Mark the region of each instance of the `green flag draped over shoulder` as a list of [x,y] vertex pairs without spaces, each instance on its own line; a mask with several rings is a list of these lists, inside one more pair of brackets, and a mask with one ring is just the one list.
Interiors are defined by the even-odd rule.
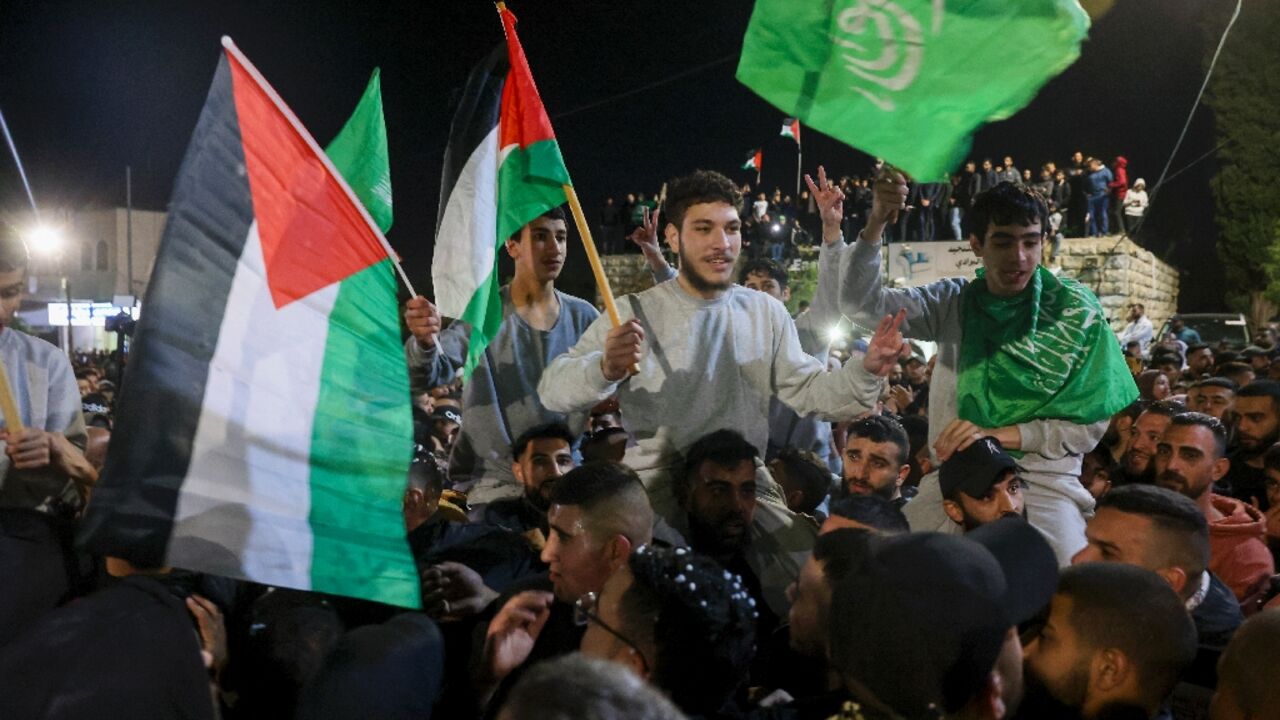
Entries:
[[386,130],[380,88],[380,69],[375,68],[360,101],[344,126],[326,149],[327,154],[381,230],[386,233],[392,225],[392,195]]
[[1134,401],[1139,394],[1102,308],[1091,291],[1074,280],[1058,278],[1041,266],[1024,291],[1013,297],[996,297],[988,291],[982,268],[976,280],[965,286],[962,296],[963,331],[957,381],[958,416],[981,427],[996,428],[1039,419],[1060,419],[1087,425],[1108,418]]
[[780,110],[841,141],[886,160],[920,178],[936,179],[957,166],[968,150],[972,133],[985,121],[1007,118],[1030,101],[1044,83],[1074,62],[1089,26],[1088,16],[1076,0],[757,0],[744,42],[737,78]]

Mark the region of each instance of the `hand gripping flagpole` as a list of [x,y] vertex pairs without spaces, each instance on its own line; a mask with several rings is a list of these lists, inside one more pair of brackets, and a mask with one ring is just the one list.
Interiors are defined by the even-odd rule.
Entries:
[[[609,280],[605,272],[579,199],[573,186],[566,183],[563,187],[566,197],[583,242],[585,250],[607,313],[613,327],[618,327],[621,322]],[[630,374],[634,375],[640,372],[639,364],[634,364],[630,369]]]
[[7,369],[2,361],[0,361],[0,411],[3,415],[9,434],[21,434],[24,430],[24,425],[9,383]]

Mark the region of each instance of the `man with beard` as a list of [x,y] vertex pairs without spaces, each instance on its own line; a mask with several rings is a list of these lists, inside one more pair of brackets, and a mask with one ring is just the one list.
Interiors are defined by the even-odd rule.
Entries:
[[1265,489],[1265,476],[1263,466],[1263,457],[1266,451],[1280,439],[1280,383],[1268,380],[1251,382],[1236,393],[1233,408],[1237,421],[1235,432],[1236,447],[1230,455],[1230,469],[1225,478],[1230,496],[1247,503],[1255,503],[1264,513],[1270,506]]
[[545,543],[550,495],[556,481],[575,466],[572,450],[573,436],[564,423],[549,423],[536,426],[522,433],[512,446],[512,472],[525,490],[520,497],[491,502],[484,511],[485,522],[531,538],[538,549]]
[[[476,360],[477,364],[463,391],[463,409],[466,420],[450,458],[450,476],[456,486],[468,492],[468,500],[478,517],[482,506],[499,499],[519,496],[523,490],[513,475],[514,460],[509,453],[514,440],[529,427],[550,422],[564,422],[576,433],[585,427],[586,411],[571,416],[548,409],[540,400],[535,386],[544,366],[575,343],[598,314],[592,304],[554,289],[566,258],[567,228],[563,209],[556,208],[535,219],[506,241],[505,248],[514,261],[515,274],[510,284],[499,288],[503,321],[496,336]],[[468,362],[472,329],[468,323],[456,321],[442,331],[440,314],[432,303],[420,296],[406,302],[405,320],[412,337],[406,341],[405,352],[415,393],[454,381],[457,373]]]
[[851,495],[873,495],[892,502],[898,510],[908,501],[900,494],[903,483],[910,472],[909,457],[910,443],[905,431],[895,418],[882,415],[872,415],[852,423],[849,427],[843,459],[842,478],[845,492]]
[[[539,380],[539,396],[549,410],[569,413],[589,408],[616,392],[637,444],[627,449],[625,460],[644,480],[656,512],[674,526],[684,523],[672,482],[680,472],[680,458],[698,438],[723,427],[736,428],[753,448],[767,444],[769,399],[775,396],[800,414],[816,413],[828,420],[847,420],[875,406],[887,374],[905,345],[893,318],[884,318],[862,359],[833,372],[801,349],[794,323],[783,305],[771,296],[734,285],[734,265],[741,249],[741,194],[729,179],[715,172],[700,171],[668,183],[666,240],[680,258],[679,276],[636,295],[619,298],[618,309],[624,321],[616,328],[606,319],[597,320],[572,349],[549,364]],[[760,575],[770,607],[777,613],[786,612],[785,589],[796,576],[813,543],[813,524],[788,510],[775,482],[760,467],[755,481],[760,503],[755,514],[756,532],[766,541],[753,544],[751,562]]]
[[939,477],[944,501],[944,509],[950,519],[966,532],[1005,517],[1026,519],[1022,489],[1023,481],[1018,475],[1018,467],[1013,458],[993,438],[985,438],[956,453],[941,466]]
[[1098,500],[1098,508],[1087,529],[1088,545],[1072,559],[1074,565],[1097,562],[1118,562],[1143,567],[1160,575],[1183,601],[1195,624],[1201,649],[1209,661],[1197,671],[1209,673],[1211,686],[1212,662],[1242,621],[1240,604],[1222,581],[1209,570],[1210,548],[1208,526],[1203,514],[1192,500],[1176,492],[1152,485],[1132,485],[1114,489]]
[[1154,479],[1154,460],[1160,440],[1174,415],[1184,412],[1185,408],[1180,403],[1165,400],[1152,403],[1146,407],[1133,424],[1128,448],[1121,460],[1121,465],[1123,484],[1142,483],[1151,483]]
[[1210,554],[1209,569],[1223,580],[1239,600],[1243,600],[1275,573],[1274,561],[1265,544],[1265,522],[1261,511],[1240,501],[1211,492],[1214,483],[1224,475],[1230,463],[1225,457],[1226,428],[1214,418],[1198,413],[1183,413],[1173,417],[1159,444],[1155,462],[1157,484],[1186,496],[1196,503],[1209,524]]
[[1214,355],[1209,345],[1201,342],[1197,342],[1188,345],[1186,353],[1186,368],[1183,374],[1184,378],[1194,382],[1206,378],[1214,363]]
[[1179,680],[1179,674],[1192,663],[1196,652],[1196,630],[1178,597],[1157,574],[1141,568],[1118,564],[1093,564],[1069,568],[1062,573],[1046,624],[1025,649],[1025,678],[1028,691],[1019,717],[1033,718],[1076,717],[1088,720],[1101,717],[1154,717]]

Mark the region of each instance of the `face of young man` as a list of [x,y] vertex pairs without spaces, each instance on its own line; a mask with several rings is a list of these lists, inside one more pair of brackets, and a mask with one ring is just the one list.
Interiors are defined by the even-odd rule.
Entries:
[[573,602],[587,592],[599,593],[613,569],[605,556],[605,545],[608,538],[595,538],[585,527],[583,514],[579,506],[553,504],[548,512],[549,536],[540,556],[542,561],[548,565],[555,596],[563,602]]
[[688,478],[689,487],[686,507],[691,531],[695,539],[695,549],[714,556],[734,553],[750,543],[750,529],[756,507],[755,464],[746,459],[735,467],[727,468],[709,461],[703,462],[693,477]]
[[1170,425],[1159,444],[1155,460],[1157,484],[1193,499],[1200,499],[1227,471],[1230,462],[1218,456],[1213,433],[1206,427],[1194,425]]
[[14,270],[6,272],[0,272],[0,328],[6,327],[10,325],[21,303],[24,290],[25,270]]
[[944,500],[944,508],[949,516],[967,531],[992,522],[1005,517],[1024,517],[1025,508],[1023,492],[1024,482],[1011,469],[1003,475],[1001,480],[990,487],[984,498],[974,498],[962,491],[958,493],[955,500]]
[[989,225],[982,240],[973,235],[969,237],[970,246],[977,257],[981,259],[986,272],[985,277],[988,288],[996,297],[1010,297],[1018,294],[1026,288],[1041,259],[1044,236],[1040,224],[1038,220],[1030,225]]
[[1141,475],[1149,470],[1158,448],[1160,440],[1171,421],[1169,417],[1145,411],[1138,418],[1131,431],[1131,439],[1128,451],[1124,454],[1123,463],[1127,474],[1134,476]]
[[1083,708],[1088,696],[1090,680],[1090,654],[1070,623],[1072,600],[1064,595],[1055,595],[1051,602],[1049,618],[1039,635],[1024,648],[1026,679],[1028,685],[1042,689],[1058,702],[1072,708]]
[[1188,371],[1193,377],[1198,378],[1208,371],[1213,362],[1213,355],[1211,349],[1207,348],[1200,348],[1192,352],[1188,353],[1186,360],[1188,367]]
[[909,465],[899,463],[900,448],[893,442],[874,442],[869,438],[850,435],[847,440],[843,456],[843,482],[848,493],[858,495],[875,495],[891,501],[900,495],[900,488],[910,470]]
[[1251,453],[1262,452],[1276,442],[1280,431],[1275,404],[1269,396],[1260,397],[1236,397],[1234,403],[1234,409],[1238,419],[1236,437],[1241,449]]
[[715,297],[733,285],[733,268],[741,248],[741,222],[736,209],[726,202],[697,203],[687,209],[680,229],[669,223],[665,231],[668,242],[680,259],[680,276],[687,288],[708,299]]
[[827,650],[826,631],[822,621],[831,602],[831,590],[826,581],[822,564],[810,556],[802,567],[799,577],[788,588],[787,593],[791,606],[789,613],[790,634],[789,639],[791,648],[805,657],[825,659]]
[[918,386],[925,384],[927,382],[928,366],[917,358],[912,357],[906,360],[903,365],[906,377],[911,385]]
[[743,284],[746,288],[763,292],[784,303],[790,298],[790,290],[767,273],[753,272],[747,275]]
[[555,481],[574,467],[572,452],[569,444],[561,438],[535,438],[529,441],[522,454],[512,465],[513,474],[524,487],[526,497],[536,506],[544,509],[549,506],[549,496]]
[[1221,420],[1235,400],[1235,393],[1224,387],[1202,386],[1187,394],[1188,409],[1211,416]]
[[1119,562],[1158,571],[1163,568],[1151,567],[1147,561],[1149,547],[1154,538],[1154,527],[1151,519],[1146,516],[1122,512],[1113,508],[1105,507],[1098,510],[1086,527],[1086,546],[1071,559],[1073,565],[1091,562]]
[[567,249],[567,226],[564,220],[540,217],[532,221],[522,229],[518,241],[509,240],[506,244],[508,252],[515,262],[517,275],[531,278],[540,284],[554,281],[560,273],[564,263]]

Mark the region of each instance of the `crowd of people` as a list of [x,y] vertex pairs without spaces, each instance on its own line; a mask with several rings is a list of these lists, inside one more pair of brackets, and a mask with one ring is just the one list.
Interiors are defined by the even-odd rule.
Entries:
[[[1159,344],[1113,334],[1092,292],[1042,266],[1053,232],[1054,186],[1043,192],[1006,157],[999,177],[939,201],[889,167],[868,181],[805,178],[820,275],[808,309],[791,317],[787,266],[770,252],[748,252],[745,235],[750,220],[786,210],[710,171],[671,180],[661,210],[647,204],[619,234],[645,253],[655,286],[618,300],[619,325],[556,287],[569,233],[562,209],[540,215],[505,242],[516,273],[501,290],[502,328],[464,378],[472,332],[417,296],[404,307],[416,443],[402,502],[407,541],[420,573],[422,608],[414,610],[81,554],[69,541],[101,467],[115,391],[103,358],[80,358],[75,370],[56,349],[8,328],[0,332],[0,353],[23,398],[25,431],[5,431],[0,513],[0,694],[4,717],[577,718],[1264,718],[1280,712],[1280,580],[1280,347],[1266,334],[1241,352],[1205,345],[1183,324]],[[980,273],[905,289],[882,285],[881,238],[925,207],[954,207],[963,199],[957,236],[972,238]],[[6,325],[20,296],[27,258],[14,239],[0,243],[0,283]],[[843,315],[870,329],[841,364],[825,331]],[[1088,197],[1085,214],[1107,232],[1107,206]],[[926,358],[908,340],[930,341],[937,352]]]
[[[943,182],[919,183],[909,180],[907,204],[885,231],[886,241],[964,240],[963,217],[970,211],[977,196],[1002,181],[1034,189],[1044,197],[1049,209],[1049,233],[1051,239],[1119,234],[1133,235],[1144,217],[1149,201],[1144,178],[1129,180],[1128,159],[1119,155],[1109,163],[1077,151],[1068,163],[1044,162],[1038,170],[1018,168],[1012,156],[1004,156],[1001,162],[968,160],[960,172],[949,174]],[[785,264],[799,256],[798,248],[818,243],[822,233],[817,202],[806,188],[793,195],[775,186],[771,193],[745,182],[741,187],[744,200],[742,251],[748,257],[766,257]],[[604,254],[617,254],[631,251],[625,240],[643,222],[643,213],[659,209],[661,194],[627,193],[621,200],[607,196],[597,216],[597,229]],[[842,228],[845,237],[854,237],[865,226],[872,203],[871,181],[884,167],[878,159],[866,175],[844,175],[836,182],[846,198]]]

